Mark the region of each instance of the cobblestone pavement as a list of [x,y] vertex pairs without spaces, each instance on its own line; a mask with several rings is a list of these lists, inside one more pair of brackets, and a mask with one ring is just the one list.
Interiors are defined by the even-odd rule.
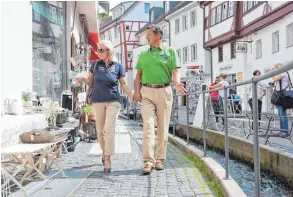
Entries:
[[[214,196],[207,184],[208,181],[203,178],[199,170],[194,165],[189,163],[183,153],[174,146],[169,143],[168,148],[165,170],[159,171],[154,170],[150,175],[144,176],[141,175],[142,161],[141,142],[142,144],[142,133],[140,125],[133,121],[119,120],[118,123],[117,128],[121,133],[121,130],[127,130],[131,137],[132,154],[117,154],[112,157],[112,173],[108,174],[103,174],[103,166],[101,160],[101,156],[92,156],[88,155],[91,148],[95,143],[82,142],[78,144],[75,151],[70,153],[72,159],[70,160],[65,154],[57,161],[67,169],[74,170],[92,170],[92,174],[75,190],[72,196],[77,197],[83,197],[114,196],[118,197],[127,196],[135,197],[140,196],[150,197],[155,196],[163,197],[164,196],[172,196],[177,197],[184,196],[188,197],[195,196]],[[53,169],[57,167],[54,164]]]

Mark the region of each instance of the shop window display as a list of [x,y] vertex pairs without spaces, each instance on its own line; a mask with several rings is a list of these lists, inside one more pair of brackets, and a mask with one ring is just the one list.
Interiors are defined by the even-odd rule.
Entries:
[[54,100],[60,100],[61,94],[65,88],[66,80],[66,61],[64,57],[64,35],[63,8],[64,3],[60,1],[52,1],[48,2],[44,1],[42,2],[32,2],[32,24],[33,29],[32,33],[33,41],[32,39],[33,45],[33,86],[32,88],[39,96],[52,98]]

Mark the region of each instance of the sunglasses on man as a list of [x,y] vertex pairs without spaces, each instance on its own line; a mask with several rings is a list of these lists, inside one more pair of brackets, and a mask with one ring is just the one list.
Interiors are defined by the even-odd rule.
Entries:
[[97,52],[101,54],[105,52],[105,51],[109,51],[109,49],[97,49]]

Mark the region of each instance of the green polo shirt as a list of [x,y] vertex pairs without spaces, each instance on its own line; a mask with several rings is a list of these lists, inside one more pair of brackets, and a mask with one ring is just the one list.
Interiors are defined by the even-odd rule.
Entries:
[[138,70],[142,71],[142,81],[141,79],[142,84],[162,84],[171,83],[172,81],[172,70],[176,68],[180,68],[180,65],[179,60],[176,53],[173,48],[166,47],[162,45],[161,47],[157,48],[151,48],[146,51],[142,52],[137,63],[136,68]]

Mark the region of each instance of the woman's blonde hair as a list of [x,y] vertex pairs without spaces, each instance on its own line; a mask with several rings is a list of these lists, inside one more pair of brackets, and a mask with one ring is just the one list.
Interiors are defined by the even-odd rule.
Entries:
[[106,40],[102,40],[98,43],[97,44],[97,45],[102,44],[106,46],[109,50],[109,56],[108,58],[110,61],[117,62],[117,59],[115,55],[114,47],[111,41]]
[[218,76],[221,77],[224,79],[226,79],[227,75],[227,74],[222,73]]

